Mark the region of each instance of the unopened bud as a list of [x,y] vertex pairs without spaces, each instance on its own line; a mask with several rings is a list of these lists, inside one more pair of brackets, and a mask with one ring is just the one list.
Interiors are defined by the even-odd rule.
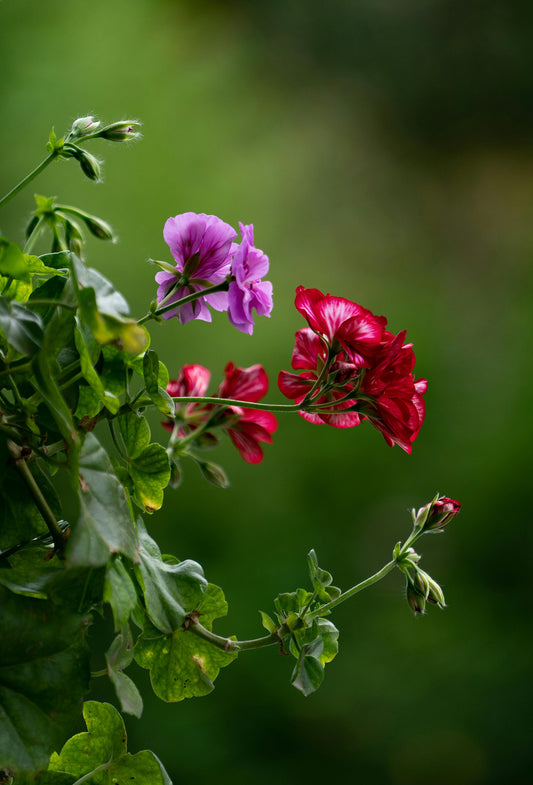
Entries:
[[136,121],[127,120],[115,122],[103,128],[94,136],[97,138],[101,138],[115,142],[122,142],[140,139],[141,138],[140,129],[140,124]]
[[74,121],[70,133],[70,137],[78,139],[86,135],[94,133],[100,125],[100,121],[95,120],[94,116],[88,116],[82,117]]
[[210,462],[196,461],[204,477],[211,483],[216,486],[224,489],[229,487],[230,483],[228,478],[223,469],[218,465]]
[[441,497],[437,496],[433,501],[418,510],[415,521],[415,526],[425,532],[434,531],[440,531],[445,528],[448,524],[460,511],[460,503],[457,501],[448,497]]
[[406,598],[409,605],[415,614],[424,614],[425,612],[426,601],[424,596],[417,591],[410,580],[407,580],[406,589]]
[[101,168],[98,159],[86,151],[80,149],[80,155],[75,155],[80,164],[80,166],[84,174],[90,179],[94,181],[99,181],[101,178]]
[[427,599],[434,604],[438,605],[441,608],[447,607],[446,606],[445,598],[441,587],[431,576],[427,576],[429,585],[429,591]]
[[72,220],[67,218],[65,221],[65,239],[69,249],[79,256],[81,256],[83,245],[83,237],[77,224]]

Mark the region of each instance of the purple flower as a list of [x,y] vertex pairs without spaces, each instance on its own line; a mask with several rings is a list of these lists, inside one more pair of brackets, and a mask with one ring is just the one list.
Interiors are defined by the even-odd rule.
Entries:
[[241,331],[249,334],[253,333],[254,320],[252,316],[252,309],[255,309],[258,315],[270,316],[273,305],[272,296],[272,283],[260,279],[267,274],[269,267],[268,257],[260,250],[254,247],[253,225],[239,224],[243,242],[236,248],[232,266],[232,280],[229,287],[228,296],[228,316],[231,324]]
[[[158,284],[157,299],[159,306],[165,299],[165,305],[175,302],[192,293],[223,282],[230,272],[233,241],[238,235],[233,228],[216,216],[187,212],[168,219],[165,224],[163,235],[165,241],[169,246],[176,263],[176,273],[164,270],[157,273],[155,277]],[[228,294],[224,291],[202,297],[177,309],[168,311],[162,316],[166,319],[178,316],[182,324],[194,319],[208,321],[212,319],[208,304],[217,310],[226,310],[228,306]],[[170,297],[166,298],[179,283]]]

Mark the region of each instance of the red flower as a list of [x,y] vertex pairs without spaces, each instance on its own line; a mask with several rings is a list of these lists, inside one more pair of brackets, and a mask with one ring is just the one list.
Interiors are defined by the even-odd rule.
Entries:
[[[428,383],[425,379],[415,380],[412,372],[415,364],[415,357],[411,344],[404,344],[405,330],[396,337],[386,330],[386,319],[346,299],[322,294],[319,290],[298,287],[295,304],[310,326],[297,332],[291,364],[295,370],[304,370],[299,374],[280,371],[278,385],[282,393],[304,407],[300,413],[305,419],[316,424],[326,423],[341,428],[354,427],[367,418],[381,432],[389,445],[397,444],[409,454],[413,443],[418,434],[426,412],[423,397]],[[315,408],[322,404],[329,404],[321,410]]]
[[[364,404],[360,410],[383,435],[389,445],[397,444],[410,455],[413,443],[419,432],[425,416],[425,405],[422,397],[427,388],[427,380],[423,379],[415,380],[412,373],[415,363],[415,356],[411,345],[403,343],[407,331],[403,331],[395,337],[386,332],[386,339],[375,358],[375,365],[366,371],[358,392],[365,394]],[[369,402],[366,395],[373,396]]]
[[[170,380],[167,386],[167,391],[170,396],[175,397],[204,396],[207,390],[211,375],[209,370],[200,364],[183,365],[176,380]],[[205,417],[194,417],[194,413],[199,414],[200,409],[207,413],[205,409],[201,404],[187,403],[177,407],[176,412],[176,418],[182,420],[188,424],[193,426],[192,420],[205,419]],[[168,420],[161,423],[165,429],[172,433],[175,421]],[[181,436],[186,435],[182,431]]]
[[296,290],[295,307],[306,319],[311,329],[326,340],[327,344],[335,351],[344,350],[352,364],[359,367],[370,367],[371,358],[379,345],[387,322],[384,317],[376,316],[369,310],[344,298],[325,295],[317,289],[308,289],[300,285]]
[[[168,420],[161,424],[172,433],[176,421],[180,423],[178,436],[184,438],[198,429],[198,444],[204,447],[213,446],[217,443],[216,431],[226,430],[244,460],[250,463],[258,463],[264,458],[260,442],[272,443],[272,433],[278,428],[275,416],[269,412],[236,406],[222,407],[200,401],[198,403],[190,402],[177,404],[175,420]],[[254,365],[248,368],[236,368],[232,362],[225,367],[225,377],[214,397],[238,399],[242,401],[257,402],[266,394],[268,387],[268,377],[261,365]],[[210,371],[201,365],[184,365],[180,371],[177,379],[168,381],[167,392],[173,397],[205,396],[210,378]]]
[[[301,374],[294,374],[284,371],[279,372],[278,385],[281,392],[296,403],[300,403],[311,390],[327,360],[327,350],[324,343],[311,328],[303,328],[296,333],[296,340],[291,363],[294,369],[309,369]],[[353,406],[354,400],[345,401],[339,404],[334,403],[354,390],[353,385],[347,383],[358,371],[353,365],[345,363],[336,358],[330,367],[329,374],[335,373],[335,386],[313,398],[313,404],[331,403],[331,407],[326,408],[340,411]],[[357,427],[361,419],[357,412],[348,412],[336,414],[325,414],[300,411],[302,417],[315,424],[327,424],[340,428]]]
[[[272,434],[277,428],[277,421],[273,413],[254,409],[247,409],[243,407],[231,406],[223,409],[223,416],[228,421],[227,430],[230,437],[245,461],[252,463],[259,463],[263,458],[263,452],[259,442],[272,443]],[[224,380],[218,389],[216,396],[223,398],[230,398],[257,403],[266,393],[268,389],[268,377],[262,366],[257,364],[246,368],[237,368],[231,362],[226,365]]]

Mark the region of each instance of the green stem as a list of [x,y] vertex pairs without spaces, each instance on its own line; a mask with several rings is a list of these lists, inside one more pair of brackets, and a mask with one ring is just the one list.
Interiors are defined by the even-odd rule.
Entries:
[[316,390],[320,388],[323,380],[327,374],[331,363],[335,356],[335,352],[333,352],[332,348],[328,346],[328,355],[320,373],[315,381],[313,385],[306,395],[302,403],[306,404],[311,402],[312,397]]
[[176,308],[179,308],[186,304],[194,301],[200,298],[210,294],[222,291],[227,291],[229,287],[229,281],[223,281],[223,282],[190,294],[172,303],[169,303],[157,309],[153,312],[149,312],[145,316],[138,320],[138,324],[141,324],[148,320],[162,315],[167,312]]
[[0,208],[6,204],[20,191],[39,174],[58,156],[59,152],[58,150],[54,150],[31,172],[0,200]]
[[285,636],[283,626],[277,631],[266,636],[259,638],[241,641],[231,639],[216,635],[205,628],[197,621],[190,619],[189,631],[226,652],[233,653],[237,653],[241,651],[257,649],[279,644]]
[[40,235],[44,227],[46,220],[46,216],[40,216],[38,221],[30,235],[27,239],[23,249],[23,253],[29,254]]
[[362,590],[378,582],[393,570],[397,565],[396,558],[389,562],[380,570],[373,575],[343,593],[337,598],[322,606],[310,614],[311,618],[322,615],[342,603],[349,599]]
[[14,459],[15,466],[24,480],[48,528],[53,539],[54,545],[57,552],[61,553],[65,544],[65,540],[59,524],[28,466],[26,461],[22,455],[22,451],[21,447],[9,439],[7,445],[9,451]]
[[296,412],[302,409],[302,404],[272,404],[257,402],[250,402],[227,398],[207,397],[184,396],[182,397],[174,397],[173,400],[176,403],[202,403],[219,405],[224,407],[235,406],[242,408],[254,409],[275,412]]

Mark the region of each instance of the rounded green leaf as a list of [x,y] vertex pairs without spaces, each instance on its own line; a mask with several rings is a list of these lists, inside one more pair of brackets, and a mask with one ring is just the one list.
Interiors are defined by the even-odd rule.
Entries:
[[11,768],[19,775],[35,775],[46,767],[50,752],[60,746],[77,721],[82,697],[87,692],[89,677],[88,651],[84,640],[88,618],[57,607],[47,601],[22,597],[0,587],[0,606],[2,610],[2,624],[0,628],[0,763]]

